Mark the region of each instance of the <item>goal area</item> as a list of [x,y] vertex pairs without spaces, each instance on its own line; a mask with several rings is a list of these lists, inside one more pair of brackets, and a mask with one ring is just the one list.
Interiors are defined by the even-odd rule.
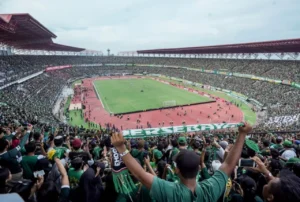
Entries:
[[165,101],[162,103],[162,107],[170,107],[177,106],[176,100],[168,100],[170,101]]

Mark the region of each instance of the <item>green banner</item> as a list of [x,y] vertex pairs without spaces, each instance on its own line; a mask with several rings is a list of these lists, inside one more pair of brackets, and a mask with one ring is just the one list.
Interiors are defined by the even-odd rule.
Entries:
[[228,93],[228,95],[245,101],[249,98],[248,97],[242,94],[236,92],[230,91],[232,92]]
[[293,82],[292,85],[293,86],[296,88],[300,89],[300,83],[297,83]]
[[221,123],[219,124],[206,124],[192,125],[174,126],[157,128],[137,129],[127,130],[123,130],[122,132],[124,137],[127,138],[142,138],[149,137],[162,136],[170,134],[179,133],[188,133],[202,131],[218,130],[223,129],[235,128],[243,125],[243,123]]
[[7,106],[7,104],[2,102],[0,102],[0,106]]

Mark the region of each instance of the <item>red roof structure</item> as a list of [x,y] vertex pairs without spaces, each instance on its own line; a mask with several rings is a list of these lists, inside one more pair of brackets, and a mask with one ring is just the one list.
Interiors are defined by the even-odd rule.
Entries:
[[0,43],[19,49],[39,50],[56,51],[68,51],[79,52],[85,50],[85,49],[68,46],[57,44],[52,41],[52,39],[58,37],[54,34],[35,19],[29,14],[0,14]]
[[140,54],[225,54],[248,53],[296,53],[300,52],[300,38],[298,39],[279,40],[275,41],[256,42],[248,43],[232,44],[222,45],[208,46],[196,47],[176,48],[162,49],[142,50],[136,51]]

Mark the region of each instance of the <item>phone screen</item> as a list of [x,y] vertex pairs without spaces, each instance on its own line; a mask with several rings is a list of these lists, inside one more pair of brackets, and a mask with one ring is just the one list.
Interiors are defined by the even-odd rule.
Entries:
[[255,162],[251,159],[240,159],[239,162],[239,167],[255,167]]

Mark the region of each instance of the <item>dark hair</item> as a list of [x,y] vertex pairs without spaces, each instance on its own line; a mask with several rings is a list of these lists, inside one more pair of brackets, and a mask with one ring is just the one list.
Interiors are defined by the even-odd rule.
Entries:
[[174,147],[178,147],[178,143],[176,139],[172,139],[171,142],[172,146]]
[[62,146],[64,141],[63,138],[55,139],[54,137],[54,142],[55,146],[58,146],[56,147],[61,146]]
[[270,151],[270,153],[273,159],[278,159],[280,155],[280,153],[277,149],[271,148]]
[[277,176],[280,171],[282,168],[282,166],[279,159],[271,159],[269,165],[270,169],[271,167],[270,172],[271,172],[273,176]]
[[149,145],[150,145],[150,148],[154,147],[155,145],[156,147],[156,143],[153,141],[151,141]]
[[282,141],[282,139],[278,139],[277,137],[276,142],[278,144],[280,144]]
[[249,148],[247,148],[247,155],[250,157],[254,157],[256,154],[257,153],[253,150]]
[[182,150],[177,156],[175,160],[177,167],[180,171],[181,174],[183,178],[188,179],[192,179],[196,177],[198,173],[199,169],[200,159],[198,155],[193,151],[187,150]]
[[243,199],[244,202],[255,202],[256,200],[254,199],[256,195],[256,188],[257,190],[256,182],[250,177],[246,175],[241,175],[237,180],[237,181],[240,185],[243,190],[244,194]]
[[39,139],[41,136],[41,134],[37,132],[36,131],[33,135],[33,137],[35,141],[39,140]]
[[53,141],[54,139],[54,134],[53,136],[52,134],[48,136],[48,141]]
[[0,141],[0,152],[3,152],[8,145],[8,141],[3,138],[1,138]]
[[293,169],[293,171],[295,174],[296,175],[300,178],[300,163],[295,163],[292,169]]
[[36,148],[36,146],[34,142],[30,142],[24,146],[27,153],[35,152]]
[[258,143],[258,139],[256,138],[252,138],[250,139],[256,143]]
[[292,172],[286,169],[285,169],[280,172],[280,179],[278,183],[272,183],[271,185],[272,193],[274,197],[274,202],[280,202],[285,201],[292,202],[296,202],[300,201],[300,178],[298,177]]
[[41,187],[37,192],[37,201],[40,202],[48,202],[57,201],[59,195],[55,182],[51,181],[46,181],[48,182],[44,182]]
[[157,148],[159,151],[163,151],[164,147],[164,146],[163,142],[159,142],[157,146]]
[[9,175],[9,169],[7,168],[0,168],[0,194],[6,193],[5,186],[6,188],[6,180],[8,179]]
[[195,140],[192,145],[193,149],[199,149],[201,146],[201,142],[196,140]]
[[80,169],[82,167],[83,163],[83,162],[82,158],[78,157],[77,157],[71,161],[71,166],[76,170]]
[[268,140],[264,140],[263,142],[263,146],[268,147],[269,147],[270,143]]

